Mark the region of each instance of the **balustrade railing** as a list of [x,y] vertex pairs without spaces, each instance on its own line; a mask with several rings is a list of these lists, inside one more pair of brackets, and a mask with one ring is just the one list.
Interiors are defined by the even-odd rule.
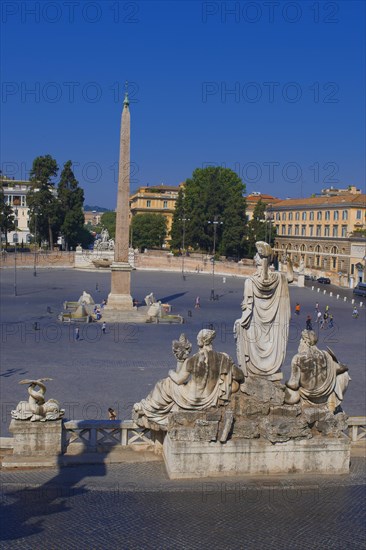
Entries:
[[150,433],[148,429],[139,427],[131,420],[124,421],[116,420],[70,420],[63,423],[63,451],[66,452],[71,445],[78,444],[82,444],[86,452],[94,452],[106,450],[116,446],[127,446],[133,444],[151,444]]

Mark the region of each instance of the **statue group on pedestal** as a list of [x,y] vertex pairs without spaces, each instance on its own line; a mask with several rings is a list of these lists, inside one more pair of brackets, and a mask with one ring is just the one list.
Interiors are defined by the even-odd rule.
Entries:
[[[234,324],[238,367],[227,354],[215,351],[212,345],[216,333],[211,330],[201,330],[197,335],[198,352],[190,357],[192,347],[183,333],[178,341],[173,341],[173,352],[177,360],[177,369],[169,371],[168,377],[158,382],[147,397],[134,405],[133,418],[137,424],[156,430],[167,430],[173,413],[206,411],[210,413],[223,407],[234,417],[234,410],[239,410],[238,427],[243,420],[250,425],[252,412],[260,409],[264,416],[271,411],[280,416],[298,418],[287,425],[287,432],[300,437],[310,437],[310,426],[314,426],[315,421],[308,424],[302,411],[309,407],[318,408],[326,419],[338,412],[350,379],[347,367],[339,362],[331,350],[323,351],[316,348],[317,338],[313,331],[303,330],[298,352],[292,360],[290,380],[285,385],[279,384],[282,377],[280,369],[285,359],[291,313],[288,283],[293,281],[293,270],[289,261],[286,274],[272,271],[270,265],[272,250],[266,242],[257,242],[256,273],[245,280],[242,306],[242,316]],[[271,427],[268,418],[262,418],[261,423],[257,422],[252,437],[258,437],[266,429],[272,442],[270,431],[274,426],[280,426],[282,422],[274,422]],[[287,440],[280,432],[274,442]],[[339,415],[339,424],[344,430],[344,416]],[[244,428],[244,433],[250,433],[251,429]],[[261,399],[269,402],[261,404]]]

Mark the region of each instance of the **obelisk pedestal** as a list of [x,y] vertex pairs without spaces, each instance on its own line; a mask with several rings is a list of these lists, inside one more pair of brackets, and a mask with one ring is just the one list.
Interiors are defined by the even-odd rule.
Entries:
[[128,94],[126,93],[123,105],[121,125],[119,169],[116,220],[115,248],[114,257],[114,261],[111,266],[111,289],[105,309],[108,311],[133,311],[133,302],[130,291],[130,273],[132,268],[128,261],[129,247],[129,206],[130,184],[130,116]]

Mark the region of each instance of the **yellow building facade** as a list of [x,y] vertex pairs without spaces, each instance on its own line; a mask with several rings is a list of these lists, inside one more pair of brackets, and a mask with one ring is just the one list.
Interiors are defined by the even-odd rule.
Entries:
[[163,214],[167,221],[167,237],[166,242],[168,241],[171,229],[175,205],[180,187],[178,186],[170,186],[163,184],[153,186],[145,186],[139,187],[135,193],[130,196],[130,210],[131,216],[146,213]]
[[297,199],[289,199],[276,202],[267,208],[267,213],[275,226],[277,234],[275,244],[275,249],[279,256],[287,256],[291,258],[295,266],[303,263],[306,273],[329,276],[334,283],[352,287],[358,282],[365,281],[366,241],[364,234],[356,232],[366,229],[366,194],[349,192],[336,195],[328,195]]

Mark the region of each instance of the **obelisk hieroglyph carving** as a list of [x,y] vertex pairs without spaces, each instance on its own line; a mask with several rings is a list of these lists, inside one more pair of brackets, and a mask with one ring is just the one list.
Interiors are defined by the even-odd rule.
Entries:
[[114,310],[133,310],[133,303],[130,291],[130,273],[132,268],[128,261],[129,243],[129,206],[130,184],[130,117],[128,93],[126,90],[125,98],[123,104],[121,125],[119,167],[118,186],[116,218],[116,226],[114,260],[111,266],[111,291],[108,297],[107,309]]

